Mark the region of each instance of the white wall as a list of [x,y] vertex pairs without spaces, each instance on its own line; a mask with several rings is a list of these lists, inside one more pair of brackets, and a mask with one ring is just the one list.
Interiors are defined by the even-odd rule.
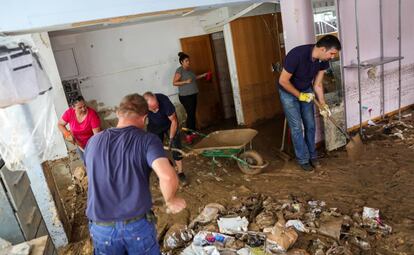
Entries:
[[[414,44],[414,16],[411,14],[414,9],[414,1],[410,0],[402,0],[402,54],[404,58],[402,61],[402,107],[409,105],[414,103],[414,52],[412,48]],[[361,62],[362,61],[380,56],[379,0],[365,0],[358,2]],[[348,1],[340,0],[341,27],[342,33],[340,36],[343,43],[344,64],[347,65],[352,61],[356,63],[356,43],[354,13],[354,1]],[[398,0],[383,1],[384,39],[384,56],[398,56]],[[366,69],[361,72],[362,90],[363,121],[376,117],[380,115],[380,77],[379,73],[380,67],[377,67],[377,77],[369,80]],[[345,80],[347,112],[347,124],[348,128],[359,124],[359,114],[357,80],[357,73],[356,69],[345,69],[344,76]],[[398,62],[385,64],[385,113],[393,111],[398,109]],[[368,109],[372,109],[371,114]]]
[[[196,17],[185,17],[176,19],[133,25],[68,35],[52,37],[51,41],[54,51],[73,48],[79,71],[78,78],[82,79],[81,88],[82,93],[86,100],[96,100],[100,103],[104,103],[104,107],[113,107],[119,104],[122,97],[130,93],[143,93],[147,91],[159,92],[171,96],[173,101],[177,101],[177,88],[172,86],[172,80],[176,69],[179,65],[177,52],[181,51],[180,38],[204,34],[203,30]],[[63,80],[71,77],[62,77]]]

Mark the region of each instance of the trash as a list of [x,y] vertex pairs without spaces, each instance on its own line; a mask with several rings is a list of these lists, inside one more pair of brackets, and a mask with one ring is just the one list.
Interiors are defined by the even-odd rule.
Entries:
[[224,212],[225,208],[221,205],[216,203],[211,203],[207,205],[206,205],[202,212],[189,224],[189,228],[193,229],[194,227],[197,223],[204,224],[205,224],[217,219],[220,213]]
[[309,232],[309,228],[308,230],[303,223],[299,220],[291,220],[287,221],[287,222],[285,226],[286,228],[293,227],[297,230],[301,232],[309,233],[307,232]]
[[239,249],[237,252],[238,255],[251,255],[250,249],[246,247],[246,248]]
[[226,242],[225,247],[225,248],[234,249],[232,250],[237,250],[242,249],[245,245],[245,243],[240,240],[237,240],[233,238],[231,238]]
[[402,131],[398,129],[397,128],[397,132],[394,133],[389,136],[395,136],[401,139],[401,140],[405,140],[405,138],[403,134],[403,131]]
[[298,235],[294,229],[290,228],[285,228],[286,222],[280,212],[278,215],[278,221],[274,227],[272,232],[266,236],[265,249],[267,253],[273,254],[277,254],[286,252],[296,241],[298,237]]
[[81,192],[85,192],[87,190],[88,184],[88,180],[85,167],[81,166],[77,167],[76,167],[73,174],[73,181],[75,185],[75,186],[79,187],[79,188]]
[[368,242],[361,239],[357,237],[355,237],[351,239],[351,243],[357,246],[363,250],[366,251],[371,249],[371,246],[369,242],[368,244]]
[[31,247],[29,243],[25,242],[12,246],[9,246],[4,249],[1,249],[0,251],[0,255],[29,255],[31,250]]
[[250,223],[248,227],[248,230],[251,231],[257,232],[260,231],[260,227],[255,223]]
[[289,251],[288,250],[287,255],[310,255],[306,250],[300,249],[293,249]]
[[250,251],[251,255],[266,255],[265,251],[260,247],[253,247],[255,248],[251,248]]
[[323,222],[321,221],[318,231],[319,233],[328,237],[330,237],[336,240],[338,240],[340,239],[341,229],[343,221],[343,218],[340,218],[330,217],[326,219]]
[[187,242],[191,241],[194,235],[194,232],[186,226],[182,224],[174,224],[167,232],[164,238],[164,242],[163,243],[164,249],[168,250],[172,250],[177,248],[184,247]]
[[371,126],[377,126],[377,125],[374,121],[370,120],[368,120],[368,125]]
[[240,255],[264,255],[266,254],[264,250],[261,248],[257,247],[253,248],[249,247],[245,247],[237,251],[237,254]]
[[257,215],[256,218],[256,223],[260,230],[268,227],[273,227],[276,222],[275,215],[270,211],[263,211],[263,212]]
[[380,231],[380,234],[387,235],[391,233],[392,231],[392,227],[388,225],[383,223],[381,219],[379,214],[379,210],[374,208],[364,207],[363,212],[362,220],[363,226],[368,227],[368,231],[372,233],[379,233]]
[[76,167],[73,174],[73,177],[78,180],[82,180],[86,175],[86,171],[84,167],[82,166],[78,166],[80,167]]
[[195,235],[193,241],[193,245],[197,246],[216,245],[223,247],[224,247],[229,240],[234,239],[234,237],[231,237],[227,235],[222,235],[224,234],[213,232],[201,231]]
[[296,241],[298,237],[298,235],[294,230],[290,228],[291,229],[283,230],[275,234],[269,234],[267,239],[266,240],[265,245],[265,249],[267,253],[274,254],[285,253]]
[[200,229],[203,231],[214,232],[219,232],[219,231],[218,227],[216,223],[211,223],[211,224],[204,226]]
[[314,214],[311,216],[315,216],[312,218],[315,218],[319,216],[323,209],[326,205],[327,204],[323,201],[308,201],[308,204],[311,210],[310,211],[311,214]]
[[264,245],[265,244],[265,240],[262,236],[256,235],[248,235],[247,238],[246,244],[250,246],[251,247],[259,247]]
[[238,217],[226,218],[220,218],[217,222],[219,227],[219,231],[222,233],[227,234],[235,234],[242,231],[247,231],[248,229],[249,222],[248,221],[245,217],[241,218],[239,215]]
[[182,251],[181,255],[220,255],[220,253],[216,246],[197,246],[193,243]]
[[339,244],[335,243],[326,251],[325,255],[353,255],[353,253],[347,247],[338,245]]
[[11,246],[12,244],[6,240],[5,240],[1,238],[0,239],[0,251],[6,248]]
[[288,220],[292,220],[300,218],[304,215],[305,211],[305,209],[303,205],[295,202],[296,203],[287,203],[283,204],[282,208],[284,211],[284,218]]
[[363,220],[370,219],[375,219],[379,218],[379,210],[377,209],[366,207],[364,207],[363,210]]
[[368,235],[366,230],[359,228],[355,227],[351,227],[349,231],[349,234],[355,237],[358,237],[362,239],[366,239]]

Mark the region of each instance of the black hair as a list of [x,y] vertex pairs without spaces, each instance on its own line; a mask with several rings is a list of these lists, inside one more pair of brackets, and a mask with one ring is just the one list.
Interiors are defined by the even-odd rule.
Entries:
[[317,41],[316,46],[317,48],[323,47],[329,50],[333,48],[337,50],[341,50],[341,44],[339,40],[336,36],[332,35],[325,35]]
[[84,96],[77,96],[73,97],[70,101],[70,105],[73,106],[77,103],[82,101],[83,102],[85,101],[83,97]]
[[178,54],[179,58],[179,63],[182,64],[182,63],[185,59],[189,58],[189,54],[188,56],[187,54],[183,52],[179,52]]

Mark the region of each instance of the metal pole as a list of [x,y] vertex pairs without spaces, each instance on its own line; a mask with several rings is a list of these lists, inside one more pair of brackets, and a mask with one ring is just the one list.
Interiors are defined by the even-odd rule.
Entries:
[[401,57],[402,53],[401,44],[402,43],[401,36],[401,0],[398,0],[398,17],[399,15],[398,22],[398,33],[399,49],[398,76],[398,87],[399,99],[398,103],[399,111],[399,115],[398,117],[400,122],[401,120]]
[[[340,56],[341,76],[342,96],[344,111],[344,128],[345,130],[348,128],[347,125],[347,118],[346,99],[345,79],[344,71],[344,67],[343,50],[341,50],[340,52]],[[340,0],[337,0],[337,21],[339,36],[341,40],[342,37],[341,23],[340,16]]]
[[[384,77],[384,64],[381,64],[380,69],[381,77],[380,75],[381,82],[380,95],[380,106],[381,104],[380,114],[382,119],[384,118],[385,108],[385,102]],[[382,0],[379,0],[379,6],[380,26],[380,54],[381,60],[384,56],[384,52],[383,35],[383,21]]]
[[354,1],[355,5],[355,17],[356,35],[356,39],[357,47],[356,45],[357,55],[357,61],[358,79],[357,78],[358,86],[358,93],[359,99],[358,104],[359,102],[359,113],[360,129],[360,133],[362,136],[362,105],[361,86],[360,57],[360,53],[359,34],[359,30],[358,15],[357,0]]

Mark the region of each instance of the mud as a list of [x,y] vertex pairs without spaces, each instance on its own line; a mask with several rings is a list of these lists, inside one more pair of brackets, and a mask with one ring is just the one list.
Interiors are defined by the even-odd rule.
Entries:
[[[324,200],[328,207],[335,207],[344,214],[351,215],[362,210],[363,206],[378,208],[384,221],[393,227],[393,233],[385,237],[376,239],[371,249],[362,254],[414,254],[414,181],[414,129],[398,127],[404,133],[404,140],[397,136],[390,135],[383,125],[369,128],[366,133],[366,150],[359,161],[352,161],[348,159],[344,150],[335,151],[321,156],[322,167],[311,173],[301,171],[293,161],[285,162],[275,156],[281,139],[275,132],[280,129],[280,121],[273,120],[255,127],[259,132],[252,145],[270,164],[261,174],[253,176],[243,175],[233,160],[219,160],[219,166],[215,165],[209,160],[201,157],[186,159],[184,163],[184,169],[190,181],[190,185],[180,188],[179,194],[188,201],[188,209],[177,215],[167,215],[155,176],[151,177],[154,209],[158,219],[157,229],[161,238],[173,223],[187,224],[198,215],[207,203],[219,203],[227,207],[236,199],[254,193],[259,193],[278,199],[287,199],[293,196],[308,200]],[[77,203],[73,231],[73,243],[61,250],[59,254],[93,254],[87,231],[87,221],[84,215],[86,193],[80,193],[77,198]],[[308,236],[300,235],[293,248],[304,249],[313,254],[309,249],[312,241]],[[405,124],[414,125],[411,115],[403,119]],[[390,133],[399,132],[392,128]]]

